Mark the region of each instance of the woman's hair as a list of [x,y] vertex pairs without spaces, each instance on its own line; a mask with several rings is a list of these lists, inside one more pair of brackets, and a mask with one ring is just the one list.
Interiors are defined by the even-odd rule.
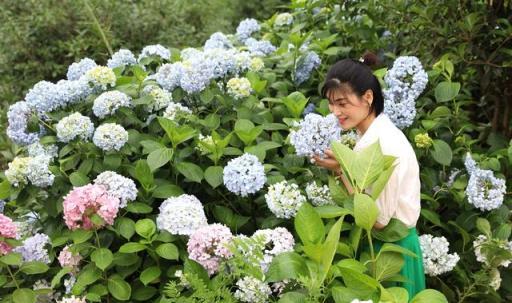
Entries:
[[359,61],[352,59],[344,59],[337,62],[329,69],[323,86],[321,91],[323,98],[328,98],[328,94],[334,90],[343,88],[344,85],[348,85],[354,93],[361,97],[367,90],[371,90],[373,93],[373,101],[370,107],[370,112],[375,112],[377,117],[383,110],[384,106],[384,100],[380,83],[373,73],[370,67],[378,64],[378,59],[376,55],[367,51]]

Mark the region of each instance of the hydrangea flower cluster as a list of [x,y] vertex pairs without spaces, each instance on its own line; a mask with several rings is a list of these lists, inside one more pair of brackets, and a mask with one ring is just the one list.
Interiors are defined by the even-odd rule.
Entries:
[[274,21],[274,25],[277,27],[282,27],[290,25],[293,23],[293,16],[289,13],[282,13],[278,15],[277,15]]
[[56,303],[87,303],[86,299],[84,298],[77,297],[73,295],[70,297],[64,298]]
[[134,55],[130,50],[126,49],[121,49],[112,55],[112,56],[107,62],[107,67],[113,69],[117,67],[129,65],[133,65],[137,64],[137,61]]
[[131,99],[128,95],[119,91],[115,90],[105,92],[98,96],[94,101],[92,108],[94,115],[100,119],[104,118],[109,115],[113,115],[121,107],[132,107]]
[[60,253],[59,252],[58,260],[61,267],[68,267],[72,268],[73,273],[74,272],[78,271],[78,268],[80,263],[82,259],[80,255],[81,254],[76,253],[76,254],[71,251],[69,245],[66,245]]
[[46,264],[50,264],[50,260],[47,248],[44,247],[51,244],[50,238],[46,234],[40,233],[36,233],[36,234],[24,240],[22,245],[15,248],[14,251],[21,254],[24,262],[28,262],[35,261],[42,262]]
[[252,89],[250,81],[247,78],[243,77],[239,78],[238,77],[230,79],[227,83],[227,91],[229,95],[236,99],[241,99],[250,96]]
[[112,87],[115,86],[116,78],[115,74],[112,69],[104,66],[97,66],[87,71],[84,76],[84,80],[93,85],[95,90],[95,91],[100,90],[107,90],[108,86]]
[[[0,214],[0,236],[5,239],[13,239],[17,238],[17,228],[14,222],[8,217],[2,214]],[[8,253],[12,250],[12,247],[4,241],[0,241],[0,255],[4,255]]]
[[181,118],[186,118],[186,116],[192,114],[192,112],[189,108],[178,103],[172,102],[170,102],[170,103],[165,110],[163,114],[163,117],[173,121],[177,121]]
[[201,226],[207,225],[207,221],[202,204],[196,197],[192,195],[183,194],[177,197],[172,197],[165,200],[159,207],[160,212],[156,220],[157,225],[160,230],[164,230],[175,235],[190,235]]
[[428,76],[417,57],[411,56],[401,56],[395,60],[393,66],[386,74],[384,79],[386,83],[387,87],[383,92],[384,96],[384,112],[393,122],[397,127],[402,128],[410,126],[413,122],[416,115],[415,101],[424,90],[428,81]]
[[237,289],[234,294],[235,298],[243,302],[252,303],[262,303],[267,302],[269,297],[272,293],[271,289],[268,284],[256,278],[250,276],[246,276],[236,282]]
[[236,31],[236,35],[239,40],[243,42],[249,38],[253,33],[258,32],[261,28],[257,20],[256,20],[252,18],[249,18],[242,20],[237,27]]
[[307,200],[301,193],[299,189],[297,184],[291,183],[286,182],[288,181],[281,181],[281,182],[270,185],[268,189],[268,193],[264,195],[266,200],[267,205],[270,210],[276,217],[288,219],[295,216],[300,206]]
[[142,59],[152,56],[156,56],[166,60],[170,60],[171,53],[170,50],[163,46],[159,44],[155,44],[157,45],[149,45],[144,47],[141,52],[138,59],[139,63]]
[[274,257],[282,253],[287,252],[292,252],[294,247],[295,243],[293,236],[286,228],[282,227],[278,227],[273,229],[264,229],[258,230],[253,234],[251,238],[257,239],[257,242],[262,244],[261,250],[263,251],[263,260],[260,260],[260,264],[263,272],[267,271]]
[[354,131],[347,131],[349,132],[345,132],[341,135],[340,142],[345,145],[352,149],[354,148],[357,142],[358,138],[358,136],[356,132]]
[[321,60],[317,53],[313,51],[309,51],[304,56],[299,59],[295,72],[295,85],[299,85],[303,83],[309,79],[311,75],[311,72],[321,64]]
[[27,152],[30,158],[31,157],[43,156],[52,160],[57,157],[58,153],[58,148],[55,144],[43,145],[38,142],[32,144],[27,146]]
[[16,157],[12,162],[8,164],[8,169],[4,172],[7,179],[13,186],[17,187],[21,184],[27,184],[28,180],[34,185],[40,187],[47,187],[52,185],[55,177],[49,169],[49,163],[51,159],[45,155],[42,155],[34,157]]
[[305,189],[308,198],[311,203],[316,206],[330,205],[334,205],[335,204],[331,196],[329,188],[327,185],[319,186],[314,181],[309,183],[308,184]]
[[160,67],[155,75],[156,80],[160,86],[169,91],[173,91],[176,87],[180,86],[181,77],[185,71],[185,68],[182,62],[177,62],[170,64],[169,63],[161,65]]
[[71,64],[68,68],[67,75],[67,79],[70,80],[78,80],[90,70],[96,67],[97,65],[95,61],[89,58],[84,58],[79,61],[80,62],[75,62]]
[[[64,219],[67,226],[73,230],[79,228],[89,230],[102,227],[106,225],[112,225],[117,215],[119,207],[119,199],[109,194],[104,186],[93,184],[89,184],[81,187],[76,187],[67,194],[64,199],[63,204]],[[91,217],[96,214],[104,221],[103,224],[97,224],[92,221]]]
[[112,171],[104,171],[96,177],[93,184],[104,186],[109,194],[119,199],[120,201],[119,208],[123,208],[127,206],[127,203],[136,199],[137,195],[137,188],[135,182],[131,179],[123,176]]
[[214,78],[218,79],[222,78],[227,75],[234,72],[236,69],[236,62],[235,57],[238,52],[234,49],[224,50],[226,49],[210,49],[206,50],[202,55],[204,61],[208,62],[208,66],[211,70],[210,75]]
[[414,138],[415,143],[418,148],[426,149],[432,146],[433,145],[433,141],[429,135],[427,134],[429,133],[419,133],[421,134],[417,134]]
[[223,171],[223,180],[224,184],[229,191],[238,195],[245,197],[260,190],[264,186],[266,179],[264,168],[262,164],[257,157],[251,154],[245,153],[245,154],[229,161]]
[[458,176],[461,171],[461,170],[455,168],[450,171],[450,174],[447,181],[446,180],[446,184],[448,188],[452,187],[455,181],[457,176]]
[[324,151],[330,147],[331,141],[336,140],[340,140],[342,130],[336,117],[332,114],[330,114],[325,117],[314,113],[309,113],[298,125],[298,129],[290,131],[290,142],[295,147],[297,155],[302,155],[311,157],[315,155],[324,156]]
[[479,168],[474,160],[472,159],[470,154],[468,153],[465,159],[465,166],[470,175],[470,176],[466,190],[466,194],[468,198],[468,202],[482,211],[492,210],[498,208],[503,204],[504,196],[506,192],[506,184],[504,179],[496,178],[491,170],[484,170]]
[[7,114],[8,122],[7,134],[10,139],[15,143],[21,145],[26,145],[31,144],[38,141],[41,133],[29,133],[27,127],[28,129],[28,121],[33,113],[32,109],[27,102],[23,101],[19,101],[9,107]]
[[211,275],[217,272],[219,267],[219,264],[222,259],[226,259],[232,256],[232,254],[229,250],[226,245],[230,241],[233,236],[229,228],[221,224],[211,224],[199,228],[191,235],[187,244],[187,250],[189,254],[189,258],[201,264],[208,272]]
[[60,142],[66,143],[71,141],[75,139],[86,140],[90,139],[94,131],[94,125],[89,117],[84,116],[77,112],[63,118],[57,123],[56,128],[57,137]]
[[251,59],[249,67],[250,70],[256,72],[261,71],[265,66],[264,61],[259,57],[255,57]]
[[[489,257],[487,256],[485,246],[493,246],[498,247],[504,250],[508,250],[512,255],[512,241],[507,241],[495,239],[489,239],[484,235],[479,235],[473,242],[473,246],[475,254],[477,261],[478,261],[487,265],[492,265],[489,262]],[[512,259],[506,259],[499,262],[498,266],[508,267],[511,262],[512,264]]]
[[231,42],[226,35],[225,35],[221,32],[217,32],[212,34],[206,42],[205,41],[204,48],[205,50],[210,49],[215,49],[217,48],[222,49],[229,49],[233,48],[233,46]]
[[148,95],[153,98],[153,102],[146,105],[146,110],[151,113],[162,109],[167,107],[172,101],[172,94],[164,89],[161,88],[155,85],[148,85],[143,90],[143,95]]
[[36,217],[34,212],[26,214],[20,221],[15,221],[14,224],[16,225],[17,233],[16,239],[21,240],[29,237],[33,235],[38,232],[40,228],[39,228],[36,224],[37,217]]
[[449,243],[445,237],[435,237],[429,234],[419,236],[419,240],[423,256],[423,262],[426,274],[432,276],[437,276],[452,270],[460,259],[459,255],[456,253],[449,254]]
[[203,155],[207,155],[207,154],[211,153],[211,148],[215,147],[215,144],[211,135],[207,136],[202,136],[204,135],[200,134],[198,136],[198,143],[196,147],[194,148],[197,150]]
[[98,147],[105,151],[110,151],[114,150],[119,151],[125,144],[128,140],[128,133],[121,125],[114,123],[105,123],[98,127],[94,133],[93,139],[93,143]]
[[38,303],[50,303],[57,302],[59,297],[60,297],[60,293],[53,290],[50,284],[47,280],[37,280],[33,285],[32,289],[35,291],[37,296],[36,301]]
[[247,38],[249,39],[245,40],[245,44],[252,56],[265,56],[270,54],[276,51],[276,47],[269,41],[265,40],[257,40],[253,38]]

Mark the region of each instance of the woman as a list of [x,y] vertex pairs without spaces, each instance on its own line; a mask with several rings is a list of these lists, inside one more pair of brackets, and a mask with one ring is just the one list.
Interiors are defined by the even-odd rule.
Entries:
[[[359,138],[353,150],[359,151],[379,140],[383,153],[397,157],[395,169],[376,202],[379,209],[379,216],[373,228],[381,229],[387,226],[391,218],[395,218],[403,222],[410,229],[407,237],[395,243],[416,253],[417,258],[404,256],[405,262],[401,274],[408,280],[399,286],[406,287],[410,298],[425,288],[425,278],[420,247],[417,232],[415,227],[420,214],[420,190],[419,167],[413,148],[405,136],[382,111],[384,107],[383,94],[378,80],[373,74],[369,65],[376,62],[375,54],[367,54],[359,61],[348,59],[340,60],[329,69],[322,90],[322,95],[329,100],[329,109],[339,120],[340,124],[344,130],[355,128]],[[331,150],[326,150],[326,158],[315,157],[310,160],[317,165],[331,170],[340,176],[348,190],[351,191],[350,186],[342,174],[340,167]]]

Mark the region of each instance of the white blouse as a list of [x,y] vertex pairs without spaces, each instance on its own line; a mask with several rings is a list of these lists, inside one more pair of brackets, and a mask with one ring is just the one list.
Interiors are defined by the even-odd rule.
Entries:
[[378,139],[382,149],[383,154],[397,157],[395,168],[387,184],[376,201],[380,212],[378,217],[377,222],[384,225],[388,225],[390,218],[397,218],[410,228],[415,227],[420,214],[421,207],[420,202],[420,188],[419,167],[415,153],[411,145],[405,135],[392,122],[384,113],[380,113],[375,119],[364,134],[358,138],[354,150],[359,151],[372,144]]

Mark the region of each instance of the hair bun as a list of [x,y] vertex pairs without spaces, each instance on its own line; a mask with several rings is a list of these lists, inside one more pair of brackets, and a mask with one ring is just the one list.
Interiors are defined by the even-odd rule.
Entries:
[[379,61],[378,56],[372,52],[366,51],[360,59],[361,62],[368,66],[372,67],[376,65],[378,65]]

